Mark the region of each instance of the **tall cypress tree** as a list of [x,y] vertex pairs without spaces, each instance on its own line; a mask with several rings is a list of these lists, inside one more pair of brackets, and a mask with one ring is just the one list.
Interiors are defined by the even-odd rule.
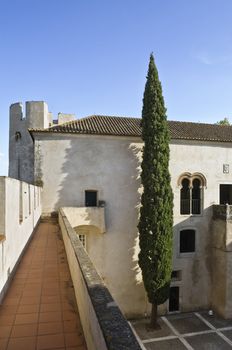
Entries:
[[140,242],[139,265],[142,271],[143,280],[148,297],[148,299],[152,306],[150,327],[154,329],[157,325],[157,306],[164,303],[168,298],[170,285],[172,266],[172,237],[173,215],[173,196],[170,183],[169,164],[169,143],[170,139],[162,90],[154,60],[153,54],[151,53],[148,72],[143,99],[142,120],[142,138],[144,142],[143,153],[141,179],[143,187],[143,193],[141,198],[140,219],[138,226]]

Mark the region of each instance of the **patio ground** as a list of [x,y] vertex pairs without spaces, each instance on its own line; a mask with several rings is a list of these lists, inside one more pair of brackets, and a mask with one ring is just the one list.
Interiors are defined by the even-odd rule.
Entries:
[[169,349],[178,350],[223,350],[232,349],[232,320],[224,320],[215,315],[209,316],[205,310],[201,312],[189,313],[174,314],[159,318],[159,322],[161,329],[157,331],[147,331],[145,325],[150,321],[146,319],[131,322],[131,325],[139,340],[143,350],[171,350]]
[[50,222],[40,223],[20,263],[7,294],[0,308],[0,350],[43,350],[47,349],[72,350],[87,350],[77,307],[71,278],[63,242],[58,224]]

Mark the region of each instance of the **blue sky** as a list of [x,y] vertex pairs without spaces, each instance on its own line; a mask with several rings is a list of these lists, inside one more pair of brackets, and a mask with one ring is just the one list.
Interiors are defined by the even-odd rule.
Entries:
[[49,106],[49,110],[55,114],[59,112],[75,113],[78,118],[93,114],[99,114],[141,116],[142,99],[149,57],[153,50],[162,86],[169,119],[180,120],[199,121],[213,123],[227,116],[232,121],[232,24],[231,20],[232,0],[147,0],[143,1],[133,0],[92,0],[0,0],[0,119],[1,123],[0,136],[0,175],[7,175],[8,141],[8,112],[10,104],[18,101],[37,100],[45,100]]

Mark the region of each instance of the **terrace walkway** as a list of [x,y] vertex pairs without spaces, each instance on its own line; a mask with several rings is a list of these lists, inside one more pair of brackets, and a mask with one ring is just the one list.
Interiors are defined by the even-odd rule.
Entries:
[[59,228],[56,223],[48,222],[40,223],[32,240],[18,268],[8,292],[0,308],[0,350],[40,350],[44,349],[75,350],[87,350],[78,312],[76,302],[65,251]]

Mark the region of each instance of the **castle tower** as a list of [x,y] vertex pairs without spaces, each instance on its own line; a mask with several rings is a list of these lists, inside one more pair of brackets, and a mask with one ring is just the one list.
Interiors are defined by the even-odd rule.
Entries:
[[[47,104],[43,101],[31,101],[25,103],[25,113],[23,113],[23,103],[15,103],[10,106],[10,116],[9,139],[9,177],[15,178],[30,183],[34,183],[34,170],[35,166],[34,164],[35,160],[34,155],[34,144],[29,132],[28,129],[46,129],[53,125],[53,121],[52,114],[48,110]],[[75,115],[72,114],[58,113],[58,125],[75,119]]]
[[34,183],[34,148],[33,141],[28,131],[29,128],[37,128],[41,129],[48,128],[52,122],[52,116],[48,111],[48,107],[46,103],[42,101],[33,101],[29,102],[26,102],[26,110],[24,116],[22,103],[15,103],[10,106],[10,117],[9,140],[9,176],[18,179],[31,183]]

